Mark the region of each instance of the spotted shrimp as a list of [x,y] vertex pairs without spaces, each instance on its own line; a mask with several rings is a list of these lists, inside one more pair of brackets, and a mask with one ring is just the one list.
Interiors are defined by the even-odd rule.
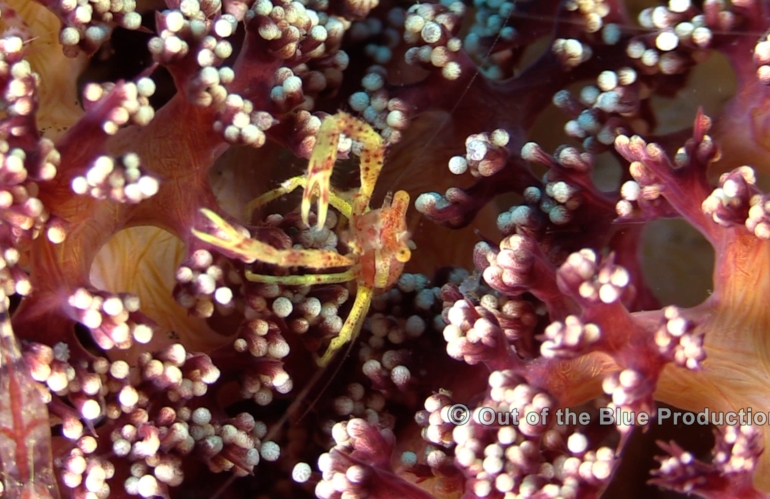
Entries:
[[[409,239],[405,215],[409,204],[409,194],[403,190],[387,196],[382,208],[372,210],[369,205],[380,172],[383,167],[386,147],[382,138],[370,125],[344,112],[340,112],[323,120],[309,163],[307,175],[288,179],[282,185],[251,202],[248,208],[249,212],[300,187],[305,187],[300,211],[304,224],[310,226],[309,215],[313,197],[317,197],[317,228],[323,228],[330,203],[349,221],[350,229],[344,239],[350,251],[346,256],[330,250],[310,249],[296,249],[278,250],[267,244],[247,237],[214,212],[204,209],[203,214],[217,227],[214,234],[193,230],[194,236],[214,246],[235,254],[248,263],[259,261],[287,267],[304,267],[321,270],[348,267],[347,271],[338,273],[274,276],[255,274],[247,270],[245,276],[248,281],[300,286],[305,285],[356,282],[358,288],[355,300],[349,315],[338,335],[332,339],[325,354],[316,360],[320,367],[327,366],[344,344],[355,340],[363,324],[376,290],[386,290],[396,282],[410,258],[412,245]],[[342,133],[363,143],[360,170],[361,187],[349,201],[344,194],[336,192],[330,185],[330,179],[337,155],[337,146]]]

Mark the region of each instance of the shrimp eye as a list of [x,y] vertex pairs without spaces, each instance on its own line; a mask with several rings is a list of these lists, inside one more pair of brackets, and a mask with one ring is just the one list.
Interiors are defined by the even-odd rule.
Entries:
[[411,252],[408,247],[403,247],[398,250],[398,251],[396,255],[396,260],[402,263],[405,263],[409,261],[411,256]]

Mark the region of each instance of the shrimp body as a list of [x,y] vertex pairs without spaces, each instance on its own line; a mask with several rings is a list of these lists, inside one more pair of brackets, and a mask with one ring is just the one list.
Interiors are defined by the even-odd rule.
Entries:
[[59,499],[59,495],[53,471],[51,448],[51,436],[47,408],[41,399],[40,394],[30,375],[13,332],[7,308],[7,298],[0,290],[0,462],[3,486],[2,499]]
[[[343,237],[350,251],[346,256],[330,250],[310,249],[294,249],[278,250],[263,242],[246,237],[214,212],[204,209],[203,214],[214,224],[216,235],[193,230],[196,237],[216,247],[235,254],[244,261],[250,263],[256,261],[290,267],[304,267],[321,270],[348,267],[346,271],[337,273],[281,276],[259,275],[247,270],[244,275],[248,281],[289,285],[333,284],[354,281],[357,285],[357,294],[349,315],[338,335],[332,339],[325,354],[318,359],[319,366],[326,366],[341,347],[356,338],[363,324],[376,290],[385,290],[396,282],[410,258],[411,252],[406,220],[406,212],[410,202],[408,193],[403,190],[387,196],[382,208],[372,210],[369,205],[375,185],[384,164],[385,145],[381,136],[368,124],[341,111],[336,115],[327,117],[321,125],[309,163],[307,175],[288,179],[280,186],[249,203],[249,219],[252,210],[288,193],[299,187],[305,187],[300,211],[304,224],[309,227],[309,214],[313,198],[317,197],[317,228],[324,227],[329,203],[349,221],[350,228]],[[360,170],[361,187],[350,199],[331,188],[329,181],[337,156],[338,142],[342,133],[362,143]]]

